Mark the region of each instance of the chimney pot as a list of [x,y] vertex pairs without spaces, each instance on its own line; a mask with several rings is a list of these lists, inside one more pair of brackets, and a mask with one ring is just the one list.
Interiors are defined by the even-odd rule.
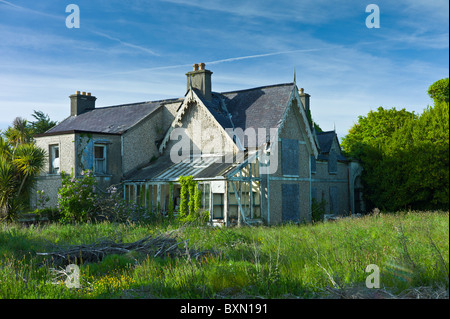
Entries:
[[299,92],[301,103],[302,101],[303,106],[306,111],[310,111],[310,96],[309,94],[304,92],[304,88],[299,88]]
[[199,67],[199,65],[197,64],[193,64],[193,71],[198,71]]
[[[210,101],[212,98],[212,91],[211,78],[212,72],[205,69],[205,63],[198,64],[194,64],[194,71],[186,73],[187,79],[187,91],[192,87],[200,91],[203,95],[206,100]],[[201,68],[196,70],[196,66]]]
[[76,94],[70,95],[70,115],[72,116],[76,116],[89,111],[95,109],[95,105],[96,97],[91,95],[90,91],[89,93],[84,92],[76,91]]

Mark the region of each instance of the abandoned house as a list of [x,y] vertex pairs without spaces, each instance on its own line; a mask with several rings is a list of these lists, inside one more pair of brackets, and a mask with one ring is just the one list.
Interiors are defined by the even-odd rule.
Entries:
[[[223,225],[261,223],[272,225],[287,222],[311,222],[313,203],[322,203],[326,213],[335,214],[359,213],[364,209],[360,180],[361,168],[359,164],[343,157],[335,131],[319,132],[314,129],[310,114],[310,95],[297,87],[294,75],[294,82],[221,93],[212,92],[212,73],[202,64],[194,64],[194,70],[187,73],[187,92],[183,98],[101,107],[96,107],[96,98],[89,93],[78,91],[70,97],[70,116],[45,133],[35,136],[36,144],[48,152],[47,170],[38,177],[36,188],[50,196],[49,206],[56,206],[57,191],[61,184],[61,172],[73,172],[78,177],[85,168],[93,170],[102,192],[112,185],[119,186],[126,202],[136,202],[151,210],[168,211],[169,201],[175,204],[175,212],[180,202],[180,187],[178,180],[180,176],[193,176],[202,192],[202,209],[209,211],[211,223]],[[35,207],[37,199],[35,194],[30,201]]]

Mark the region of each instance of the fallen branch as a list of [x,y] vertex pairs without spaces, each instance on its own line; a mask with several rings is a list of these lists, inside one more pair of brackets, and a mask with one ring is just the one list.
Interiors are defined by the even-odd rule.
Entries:
[[[72,263],[78,264],[82,263],[97,262],[101,261],[106,255],[115,254],[126,254],[134,251],[155,257],[168,257],[172,258],[185,256],[190,260],[191,258],[198,259],[206,255],[216,255],[218,253],[210,250],[204,251],[199,251],[189,250],[187,246],[188,240],[178,241],[172,231],[154,236],[151,235],[131,243],[118,243],[108,240],[98,241],[89,245],[79,245],[63,248],[58,246],[53,252],[37,252],[37,255],[51,257],[53,264],[60,265],[66,265]],[[184,243],[183,249],[178,246]]]

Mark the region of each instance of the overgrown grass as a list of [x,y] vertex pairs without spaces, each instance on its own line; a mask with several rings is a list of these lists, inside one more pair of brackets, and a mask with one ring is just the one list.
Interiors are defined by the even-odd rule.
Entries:
[[101,262],[80,265],[80,288],[67,288],[63,281],[56,283],[51,271],[51,261],[35,253],[50,251],[55,244],[60,246],[92,243],[105,237],[118,242],[133,242],[148,235],[176,229],[172,224],[156,225],[98,223],[71,225],[52,224],[26,227],[16,224],[0,225],[0,298],[242,298],[262,297],[267,298],[317,298],[343,296],[342,292],[358,290],[359,295],[368,296],[375,290],[366,288],[365,282],[368,275],[365,271],[368,264],[376,264],[380,270],[380,290],[386,291],[393,296],[397,296],[409,290],[423,288],[443,291],[448,299],[449,245],[449,212],[402,212],[395,214],[384,214],[353,219],[347,218],[333,222],[310,225],[287,225],[272,227],[213,228],[209,227],[183,227],[176,230],[181,240],[188,239],[189,248],[201,250],[214,249],[220,253],[216,256],[210,256],[198,261],[184,258],[155,258],[137,253],[107,256]]

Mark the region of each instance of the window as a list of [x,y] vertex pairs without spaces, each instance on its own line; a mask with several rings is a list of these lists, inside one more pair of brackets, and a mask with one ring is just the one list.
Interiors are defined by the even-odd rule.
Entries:
[[282,184],[282,222],[299,222],[300,218],[300,191],[299,184]]
[[299,144],[298,140],[288,139],[282,139],[282,174],[289,176],[299,176]]
[[49,173],[52,174],[59,174],[60,172],[60,162],[59,145],[50,145],[49,148]]
[[95,144],[94,147],[94,172],[100,174],[106,174],[106,147],[105,145],[101,145]]
[[316,173],[316,160],[314,155],[311,155],[311,173]]
[[217,193],[213,193],[213,218],[216,219],[223,219],[224,217],[223,212],[224,198],[224,194]]
[[336,174],[337,172],[337,155],[335,151],[333,150],[332,149],[329,153],[328,164],[328,170],[329,174]]
[[329,189],[330,207],[330,213],[333,214],[338,214],[339,212],[339,205],[338,188],[336,187],[330,187]]

